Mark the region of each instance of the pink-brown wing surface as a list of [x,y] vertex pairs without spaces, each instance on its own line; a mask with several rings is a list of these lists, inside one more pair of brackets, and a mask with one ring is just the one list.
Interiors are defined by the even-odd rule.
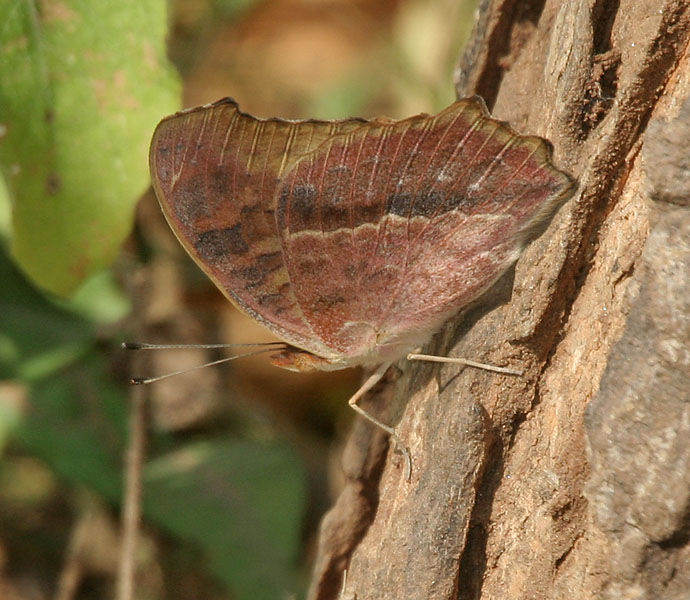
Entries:
[[289,121],[278,119],[261,120],[241,112],[234,100],[227,98],[215,103],[175,114],[160,122],[153,136],[149,157],[152,182],[166,219],[182,245],[201,268],[233,303],[288,342],[321,356],[333,356],[333,351],[322,343],[305,318],[295,297],[294,286],[286,269],[282,244],[276,225],[274,196],[282,176],[296,161],[334,135],[353,130],[366,124],[361,118],[330,122],[318,121]]
[[152,142],[151,167],[154,186],[169,223],[187,250],[231,300],[287,341],[338,366],[393,360],[424,341],[449,317],[482,293],[516,260],[530,233],[544,223],[573,191],[574,181],[551,165],[549,144],[540,138],[519,136],[505,124],[490,118],[480,99],[459,100],[436,116],[421,115],[400,121],[352,119],[338,122],[259,120],[242,113],[228,100],[168,118],[159,125]]
[[330,137],[286,172],[278,189],[276,217],[284,251],[284,258],[302,313],[320,339],[355,363],[377,363],[395,359],[425,341],[442,323],[489,288],[517,259],[531,232],[537,230],[574,191],[574,180],[551,165],[551,147],[541,138],[520,136],[504,123],[490,118],[481,99],[460,100],[435,116],[421,115],[401,121],[372,121],[362,127]]

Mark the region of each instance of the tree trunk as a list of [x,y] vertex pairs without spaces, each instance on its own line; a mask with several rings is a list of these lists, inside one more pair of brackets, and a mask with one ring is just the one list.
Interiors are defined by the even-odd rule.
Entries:
[[406,481],[402,462],[382,434],[357,421],[342,460],[348,483],[323,522],[310,600],[457,599],[690,598],[690,199],[690,6],[687,0],[498,0],[483,3],[473,37],[456,73],[458,96],[481,94],[497,118],[507,120],[519,131],[551,139],[556,164],[579,178],[580,190],[559,212],[546,233],[528,247],[513,272],[498,284],[489,296],[437,335],[429,352],[524,368],[522,378],[448,365],[407,363],[396,386],[387,386],[365,406],[377,415],[388,415],[413,456],[412,480]]

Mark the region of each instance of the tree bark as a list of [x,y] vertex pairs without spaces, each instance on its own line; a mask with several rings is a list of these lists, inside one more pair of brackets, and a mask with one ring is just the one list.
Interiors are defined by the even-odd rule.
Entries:
[[482,94],[496,117],[510,122],[519,131],[551,139],[556,164],[579,178],[580,190],[560,211],[545,234],[529,246],[514,269],[478,304],[436,336],[429,352],[524,368],[524,377],[506,376],[450,365],[407,363],[399,380],[369,399],[368,410],[380,415],[388,413],[413,456],[412,480],[406,481],[402,461],[380,433],[357,421],[342,460],[348,483],[324,520],[309,598],[313,600],[440,599],[690,598],[690,171],[690,6],[686,0],[607,0],[537,1],[499,0],[482,3],[473,37],[455,74],[458,96]]

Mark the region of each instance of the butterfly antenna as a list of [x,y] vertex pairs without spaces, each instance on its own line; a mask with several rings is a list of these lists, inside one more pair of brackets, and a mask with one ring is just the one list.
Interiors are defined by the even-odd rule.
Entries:
[[275,342],[236,344],[157,344],[141,342],[122,342],[121,347],[127,350],[150,350],[173,349],[213,349],[247,347],[266,347],[271,346],[271,349],[282,349],[287,345],[283,342],[275,341]]
[[152,383],[203,368],[229,362],[241,358],[249,357],[274,351],[286,345],[277,341],[264,344],[235,344],[231,345],[223,344],[199,345],[170,345],[146,344],[134,343],[131,348],[128,342],[121,345],[127,349],[159,349],[182,348],[225,348],[229,346],[235,347],[240,346],[270,346],[254,351],[223,358],[184,369],[175,371],[154,377],[147,377],[131,378],[130,383],[134,385],[143,385]]

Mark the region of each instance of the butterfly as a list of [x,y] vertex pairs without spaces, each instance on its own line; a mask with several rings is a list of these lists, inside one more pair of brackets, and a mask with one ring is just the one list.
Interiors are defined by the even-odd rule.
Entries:
[[341,369],[360,365],[377,368],[349,402],[353,408],[397,439],[394,430],[360,408],[356,401],[380,379],[391,364],[427,342],[443,323],[488,290],[519,256],[526,244],[575,190],[575,180],[552,165],[550,143],[538,137],[518,135],[508,124],[491,118],[481,97],[461,99],[435,115],[420,114],[403,120],[349,118],[339,121],[260,119],[241,112],[236,102],[229,98],[167,117],[156,128],[149,151],[152,184],[169,225],[188,253],[231,302],[286,342],[285,347],[270,358],[275,365],[297,371]]

